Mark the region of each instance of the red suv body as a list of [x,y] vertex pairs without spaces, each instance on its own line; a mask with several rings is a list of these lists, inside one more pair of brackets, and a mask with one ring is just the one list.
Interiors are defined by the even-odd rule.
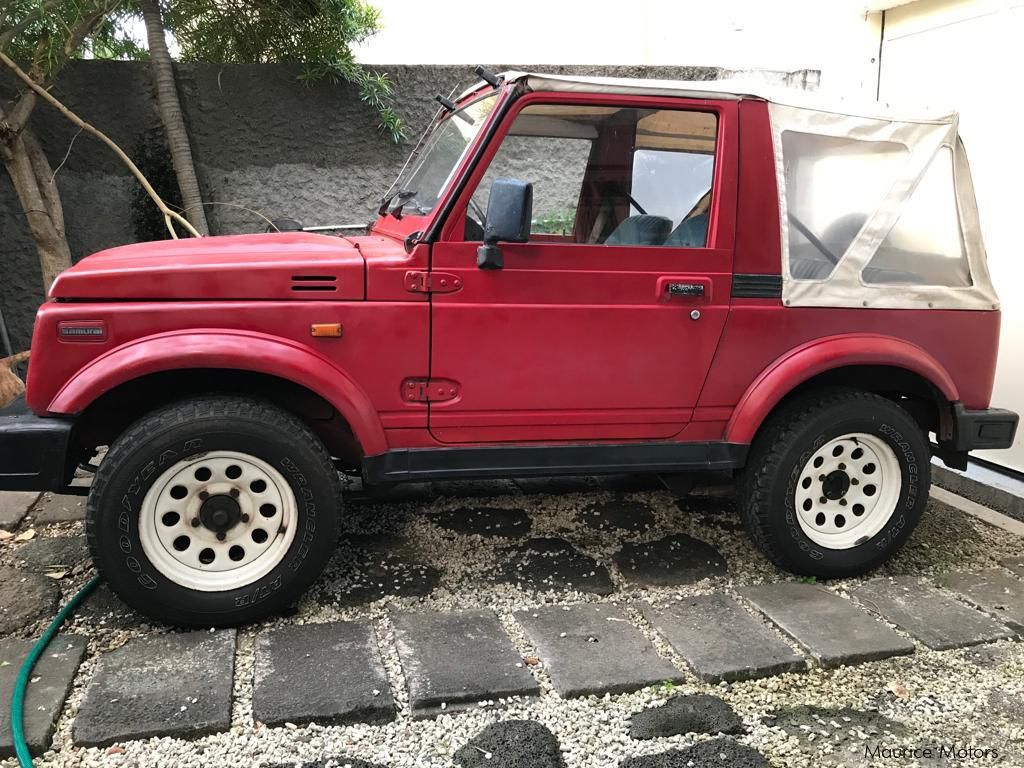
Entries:
[[[764,98],[716,90],[716,85],[568,79],[514,73],[472,89],[439,118],[366,237],[340,237],[294,232],[157,242],[115,248],[86,258],[59,277],[36,318],[25,412],[0,420],[0,488],[61,491],[99,446],[111,446],[92,487],[88,522],[95,561],[121,595],[144,611],[178,623],[235,623],[281,608],[315,576],[332,543],[339,491],[331,467],[360,472],[368,485],[411,480],[615,472],[737,471],[744,516],[767,555],[790,570],[826,577],[862,572],[900,547],[924,508],[930,451],[961,467],[969,450],[1010,446],[1018,417],[990,406],[1000,320],[964,199],[972,199],[954,128],[931,154],[948,151],[959,202],[960,261],[921,256],[941,277],[919,276],[911,239],[882,254],[928,178],[914,140],[903,153],[884,135],[867,148],[848,126],[822,134],[778,126],[803,114]],[[821,213],[836,168],[890,161],[895,178],[851,225],[840,200]],[[283,520],[255,545],[259,488],[270,485]],[[853,291],[838,276],[864,243],[866,266]],[[868,199],[855,180],[832,186],[856,201]],[[832,216],[835,233],[808,222]],[[230,478],[233,455],[242,478]]]

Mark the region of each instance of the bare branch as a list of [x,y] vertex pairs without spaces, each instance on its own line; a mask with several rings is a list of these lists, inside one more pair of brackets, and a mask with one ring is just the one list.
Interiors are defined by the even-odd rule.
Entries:
[[119,146],[104,133],[82,119],[63,104],[44,88],[37,83],[4,53],[0,51],[0,62],[6,66],[26,85],[38,96],[55,108],[68,119],[83,130],[97,138],[105,144],[122,160],[163,214],[165,222],[173,238],[178,238],[173,223],[177,223],[194,236],[201,237],[195,228],[181,215],[169,208],[135,164]]

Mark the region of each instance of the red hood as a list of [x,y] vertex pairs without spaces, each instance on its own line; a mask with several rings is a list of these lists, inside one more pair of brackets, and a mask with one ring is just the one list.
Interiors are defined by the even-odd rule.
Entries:
[[360,300],[364,298],[365,262],[355,243],[344,238],[299,232],[194,238],[143,243],[109,249],[87,257],[60,275],[50,290],[51,298],[174,300],[190,299],[209,300],[253,299]]

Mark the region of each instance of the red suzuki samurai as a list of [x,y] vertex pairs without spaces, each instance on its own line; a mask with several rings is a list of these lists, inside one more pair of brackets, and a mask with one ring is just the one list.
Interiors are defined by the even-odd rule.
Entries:
[[931,454],[962,468],[970,450],[1010,447],[1019,417],[990,407],[1000,316],[986,261],[970,174],[954,113],[904,114],[807,103],[807,93],[772,94],[727,83],[609,79],[479,71],[484,80],[442,108],[363,237],[336,237],[298,231],[146,243],[117,248],[87,257],[57,278],[35,324],[26,402],[0,419],[0,488],[66,491],[76,468],[109,445],[89,491],[86,528],[95,565],[118,594],[139,611],[174,624],[217,626],[253,620],[288,607],[316,577],[332,552],[342,511],[340,471],[360,471],[365,483],[625,472],[734,471],[744,521],[764,554],[783,569],[824,578],[860,575],[888,559],[906,542],[927,505]]

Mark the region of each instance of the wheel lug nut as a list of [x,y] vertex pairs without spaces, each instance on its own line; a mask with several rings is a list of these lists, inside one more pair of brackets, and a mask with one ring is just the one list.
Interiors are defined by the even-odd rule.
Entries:
[[226,537],[226,533],[222,531],[216,534],[216,538],[220,541],[224,541]]
[[200,519],[198,517],[191,520],[191,526],[194,527],[199,527],[201,523]]
[[859,480],[856,478],[852,478],[851,480],[851,484],[854,485],[859,485]]
[[826,477],[824,474],[820,474],[818,480],[824,482],[826,478]]
[[821,498],[820,496],[820,503],[824,504],[828,501],[826,497],[822,496]]
[[209,493],[208,492],[204,490],[199,493],[199,498],[203,500],[207,499],[209,495]]
[[848,503],[846,499],[841,499],[840,498],[839,503],[841,506],[847,506],[847,502]]
[[250,518],[248,514],[242,514],[240,518],[241,522],[246,523],[248,523]]
[[844,470],[847,468],[846,467],[845,463],[841,463],[838,465],[838,469],[840,470]]
[[236,488],[232,488],[230,491],[230,495],[233,497],[237,498],[240,494],[239,490]]

